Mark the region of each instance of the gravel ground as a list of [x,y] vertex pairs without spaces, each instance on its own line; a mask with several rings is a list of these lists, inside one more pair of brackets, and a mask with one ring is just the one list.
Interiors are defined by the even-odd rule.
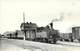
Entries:
[[35,42],[29,41],[21,40],[7,39],[3,39],[1,42],[1,48],[2,46],[1,50],[2,49],[1,51],[80,51],[80,47],[73,46],[69,46],[65,45],[66,46],[62,45],[58,44],[60,45],[57,44],[49,44],[45,43]]

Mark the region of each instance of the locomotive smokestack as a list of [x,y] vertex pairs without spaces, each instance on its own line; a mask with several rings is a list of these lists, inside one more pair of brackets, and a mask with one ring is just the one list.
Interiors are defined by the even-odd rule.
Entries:
[[53,29],[53,23],[50,23],[51,29]]

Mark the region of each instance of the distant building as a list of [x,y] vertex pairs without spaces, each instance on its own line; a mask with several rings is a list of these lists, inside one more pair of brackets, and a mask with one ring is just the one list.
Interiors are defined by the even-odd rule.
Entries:
[[0,33],[0,40],[2,36]]
[[72,35],[74,39],[80,39],[80,27],[72,27]]
[[71,39],[72,33],[61,33],[60,36],[62,39]]

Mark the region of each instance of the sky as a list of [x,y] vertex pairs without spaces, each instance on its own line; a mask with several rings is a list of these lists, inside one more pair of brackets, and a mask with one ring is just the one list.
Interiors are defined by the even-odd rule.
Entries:
[[62,21],[59,21],[53,22],[53,27],[54,29],[58,29],[59,31],[64,33],[67,32],[72,32],[71,29],[72,27],[76,26],[80,26],[80,22],[79,24],[80,20],[80,1],[78,0],[0,0],[0,33],[3,33],[7,31],[11,31],[20,30],[20,26],[23,21],[23,11],[25,14],[25,21],[27,22],[31,22],[35,23],[39,26],[45,26],[49,24],[53,19],[58,19],[62,16],[64,17]]

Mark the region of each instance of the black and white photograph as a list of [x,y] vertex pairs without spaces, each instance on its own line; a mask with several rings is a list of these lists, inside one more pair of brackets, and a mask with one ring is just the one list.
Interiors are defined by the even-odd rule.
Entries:
[[0,0],[0,51],[80,51],[80,0]]

